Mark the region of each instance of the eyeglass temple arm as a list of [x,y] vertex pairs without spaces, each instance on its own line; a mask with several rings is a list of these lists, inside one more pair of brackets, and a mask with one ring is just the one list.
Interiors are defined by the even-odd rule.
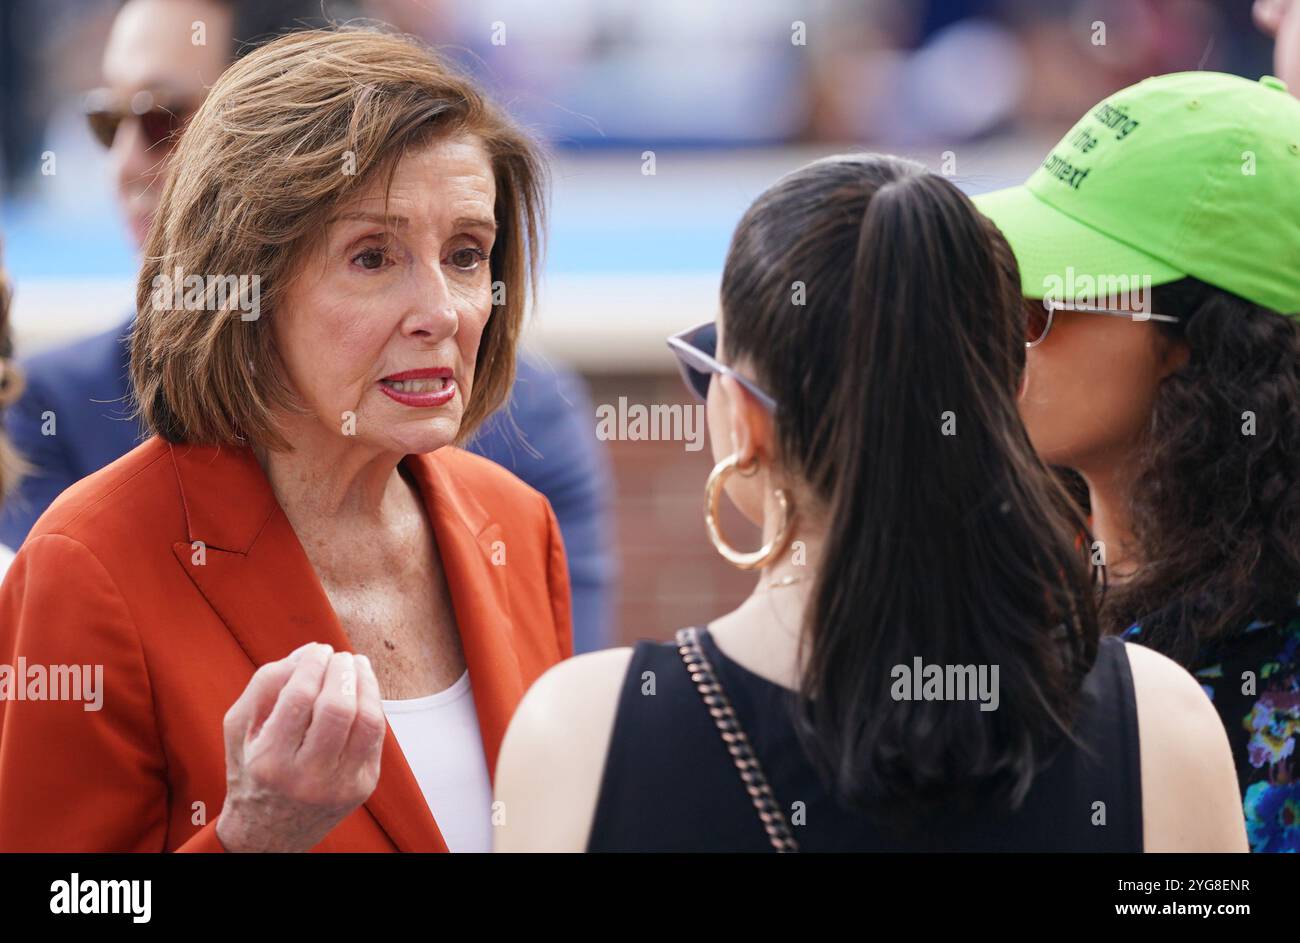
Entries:
[[1181,319],[1175,316],[1137,311],[1132,311],[1084,305],[1072,305],[1055,302],[1044,299],[1044,306],[1050,314],[1059,311],[1078,311],[1126,318],[1137,321],[1154,320],[1171,323],[1179,323]]

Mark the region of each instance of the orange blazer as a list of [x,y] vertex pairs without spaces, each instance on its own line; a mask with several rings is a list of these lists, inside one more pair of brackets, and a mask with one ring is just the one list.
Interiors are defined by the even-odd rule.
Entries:
[[[0,760],[0,851],[221,851],[214,829],[225,795],[223,717],[258,668],[313,640],[350,651],[350,644],[260,465],[248,448],[175,446],[155,438],[61,494],[25,540],[0,589]],[[493,771],[506,725],[527,688],[545,669],[571,654],[570,591],[560,533],[547,499],[492,462],[448,446],[433,454],[407,456],[434,530],[471,679],[489,771]],[[384,743],[380,781],[370,800],[339,824],[315,851],[447,851],[445,842],[390,728]],[[44,670],[48,699],[59,666],[89,666],[81,675],[92,683],[94,666],[103,666],[100,707],[82,690],[80,700],[41,700],[36,682]],[[63,674],[63,694],[77,695]]]

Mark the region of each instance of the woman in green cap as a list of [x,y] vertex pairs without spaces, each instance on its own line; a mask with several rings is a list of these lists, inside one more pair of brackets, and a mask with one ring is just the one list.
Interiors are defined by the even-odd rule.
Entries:
[[1214,72],[1159,76],[1118,92],[1081,118],[1025,185],[977,197],[976,204],[1000,226],[1016,253],[1028,302],[1027,367],[1020,408],[1038,453],[1049,463],[1074,470],[1085,484],[1090,505],[1094,560],[1106,575],[1101,611],[1104,629],[1164,652],[1193,671],[1222,718],[1234,752],[1250,844],[1255,851],[1300,851],[1300,349],[1300,104],[1271,76],[1256,82]]

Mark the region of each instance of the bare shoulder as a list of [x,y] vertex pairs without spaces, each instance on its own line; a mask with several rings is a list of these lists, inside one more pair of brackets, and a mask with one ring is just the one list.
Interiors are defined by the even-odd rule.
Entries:
[[524,697],[510,725],[510,730],[549,732],[555,730],[586,729],[606,711],[611,723],[622,685],[632,653],[632,648],[616,648],[577,656],[554,665],[535,682]]
[[586,847],[622,686],[632,654],[631,648],[618,648],[578,656],[555,665],[533,684],[515,712],[502,744],[496,770],[495,787],[499,824],[494,833],[497,851],[582,851]]
[[1145,851],[1247,851],[1241,800],[1227,736],[1213,703],[1188,671],[1162,654],[1138,644],[1126,643],[1137,708],[1140,743]]
[[1156,650],[1128,641],[1125,647],[1134,681],[1135,692],[1140,699],[1144,694],[1151,698],[1175,699],[1180,707],[1199,719],[1212,718],[1217,722],[1217,716],[1210,701],[1190,673],[1176,662]]

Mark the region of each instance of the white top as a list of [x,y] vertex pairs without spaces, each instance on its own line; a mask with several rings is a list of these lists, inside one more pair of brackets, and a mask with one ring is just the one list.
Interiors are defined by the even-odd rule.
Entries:
[[8,568],[14,557],[14,552],[4,545],[0,543],[0,580],[2,580]]
[[440,692],[420,698],[382,701],[384,711],[393,733],[451,852],[489,852],[492,848],[491,804],[492,790],[468,670],[452,686]]

